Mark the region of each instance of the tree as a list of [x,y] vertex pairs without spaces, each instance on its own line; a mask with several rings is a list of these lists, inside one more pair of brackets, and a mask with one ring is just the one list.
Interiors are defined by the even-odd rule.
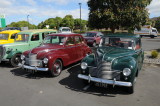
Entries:
[[[74,29],[80,29],[80,19],[78,18],[79,19],[74,19]],[[87,26],[88,21],[84,20],[81,20],[81,27],[84,31],[85,27],[86,26]]]
[[6,26],[11,27],[28,27],[29,24],[29,29],[37,29],[37,26],[33,24],[31,24],[26,21],[20,21],[16,22],[13,22],[10,24]]
[[155,21],[155,29],[156,27],[159,32],[160,30],[160,17],[156,19],[158,20]]
[[55,24],[57,30],[60,26],[61,27],[62,22],[62,18],[60,17],[55,17],[54,21],[55,19]]
[[148,19],[148,11],[146,8],[147,4],[148,6],[152,0],[90,0],[88,1],[89,11],[90,9],[89,16],[89,26],[92,28],[98,28],[96,29],[105,28],[110,28],[113,33],[114,33],[115,29],[121,27],[133,30],[133,29],[138,28],[139,30],[140,26],[141,26],[145,24],[147,19]]
[[62,27],[70,27],[72,30],[74,27],[74,20],[72,15],[66,15],[62,20]]

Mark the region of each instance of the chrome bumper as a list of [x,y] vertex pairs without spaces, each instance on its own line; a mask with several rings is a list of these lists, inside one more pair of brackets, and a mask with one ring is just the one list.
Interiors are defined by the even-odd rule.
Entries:
[[26,69],[38,71],[48,71],[50,69],[48,68],[39,68],[35,66],[29,66],[21,64],[19,64],[17,65],[23,69]]
[[78,78],[86,80],[95,82],[108,84],[111,85],[123,86],[130,87],[132,86],[132,83],[130,82],[125,82],[113,80],[109,80],[98,78],[93,77],[80,74],[78,74]]

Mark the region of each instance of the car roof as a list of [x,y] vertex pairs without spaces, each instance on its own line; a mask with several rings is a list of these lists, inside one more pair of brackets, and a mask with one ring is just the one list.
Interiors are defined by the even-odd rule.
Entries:
[[21,31],[19,30],[5,30],[1,32],[0,33],[12,33],[16,32],[17,33]]
[[107,34],[103,37],[116,37],[129,38],[140,38],[140,36],[136,34],[126,33],[116,33],[114,34]]
[[68,37],[70,36],[74,36],[79,35],[77,36],[82,36],[82,35],[74,33],[58,33],[54,34],[50,34],[49,36],[57,36],[55,35]]
[[57,30],[49,29],[35,29],[31,30],[27,30],[19,32],[18,34],[25,33],[27,34],[36,33],[42,32],[49,31],[57,32]]

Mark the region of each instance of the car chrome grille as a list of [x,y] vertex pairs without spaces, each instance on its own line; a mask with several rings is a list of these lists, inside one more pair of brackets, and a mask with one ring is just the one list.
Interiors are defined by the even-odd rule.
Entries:
[[93,69],[93,68],[89,70],[91,75],[91,76],[95,76],[99,78],[108,79],[112,79],[116,78],[118,81],[120,78],[120,71],[116,70],[112,70],[111,66],[112,68],[112,64],[109,62],[104,61],[100,61],[97,66],[97,69]]
[[25,60],[25,64],[32,66],[38,66],[38,67],[42,66],[42,60],[38,60],[37,58],[37,54],[31,54],[30,52],[29,57],[28,59],[26,56]]

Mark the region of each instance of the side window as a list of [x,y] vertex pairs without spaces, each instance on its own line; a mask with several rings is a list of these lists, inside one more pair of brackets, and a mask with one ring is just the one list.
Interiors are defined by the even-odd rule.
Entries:
[[49,33],[50,32],[46,32],[42,33],[42,39],[44,39]]
[[81,42],[81,40],[79,36],[75,36],[75,42],[76,44],[80,44]]
[[38,41],[39,39],[39,34],[33,34],[31,38],[31,41]]
[[12,34],[10,39],[15,39],[16,33],[14,34]]
[[66,45],[74,45],[74,38],[72,37],[68,37],[67,42],[66,40]]
[[136,42],[135,49],[136,50],[141,48],[141,40],[140,39],[136,39],[136,40],[135,44]]

